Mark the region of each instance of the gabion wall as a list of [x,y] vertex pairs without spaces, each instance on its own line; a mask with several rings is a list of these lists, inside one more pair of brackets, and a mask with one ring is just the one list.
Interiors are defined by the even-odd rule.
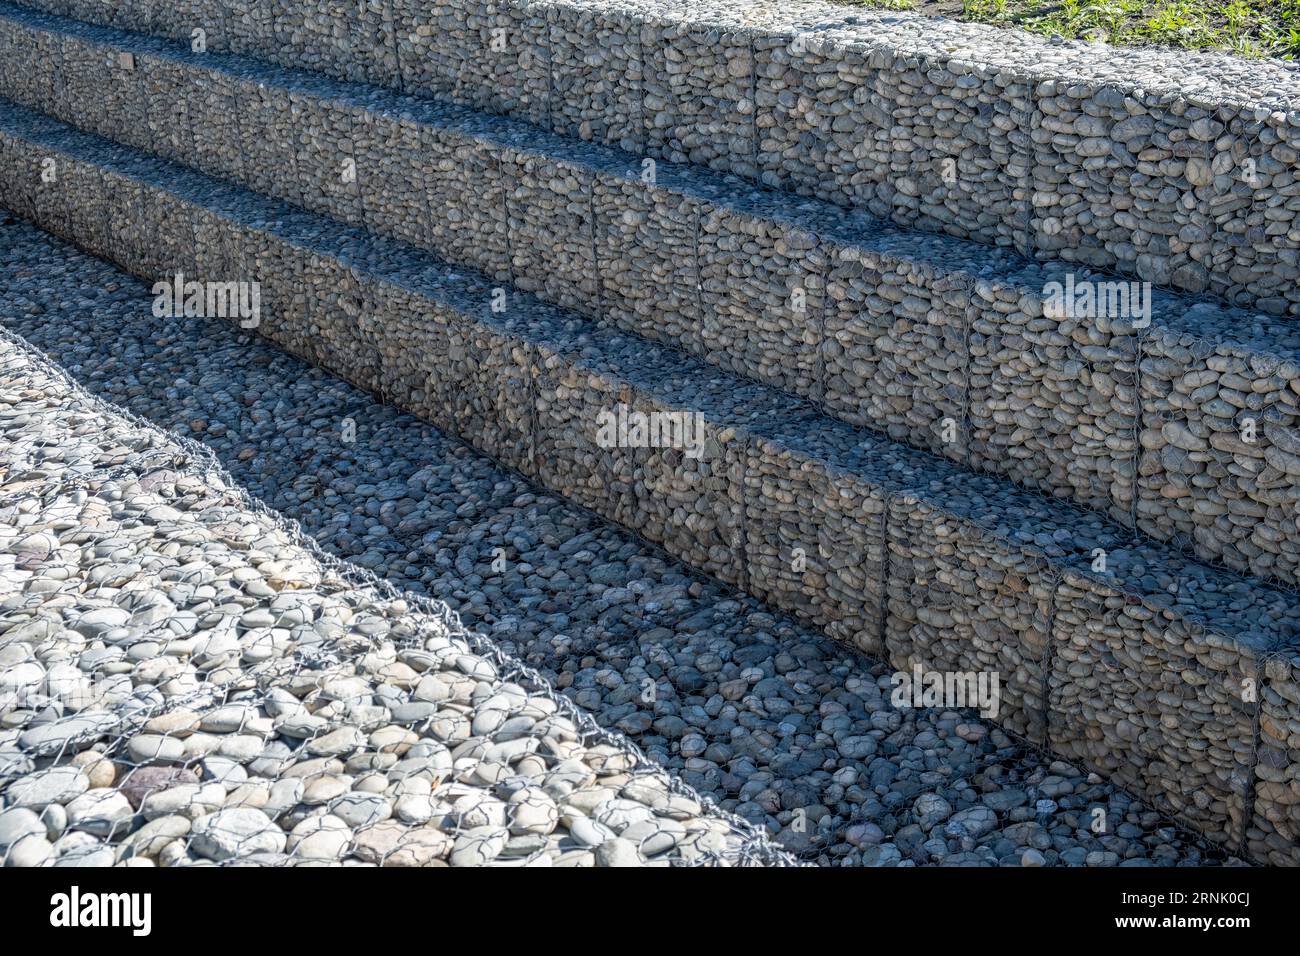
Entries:
[[932,461],[883,441],[861,441],[850,427],[821,421],[810,411],[764,427],[754,438],[744,467],[745,539],[748,590],[813,623],[833,637],[877,659],[885,656],[884,614],[887,565],[887,514],[890,500],[901,489],[915,485],[934,468]]
[[[1005,474],[1024,486],[1058,497],[1069,497],[1124,524],[1132,524],[1138,435],[1137,364],[1142,338],[1129,321],[1049,313],[1042,291],[1049,282],[1066,283],[1068,270],[1061,266],[1018,265],[974,283],[969,331],[969,390],[965,397],[970,416],[971,464],[982,470]],[[1100,281],[1101,275],[1084,273],[1075,275],[1076,282]]]
[[1138,527],[1145,532],[1217,555],[1233,568],[1294,580],[1300,565],[1300,542],[1295,534],[1300,517],[1300,383],[1300,332],[1291,326],[1203,305],[1186,309],[1142,342],[1141,396],[1143,420],[1138,486]]
[[1259,750],[1255,768],[1254,811],[1247,833],[1247,848],[1252,858],[1277,865],[1296,865],[1300,860],[1297,840],[1300,836],[1300,721],[1294,714],[1300,704],[1300,656],[1292,652],[1274,657],[1265,664],[1259,707],[1260,717]]
[[[1246,582],[1222,592],[1223,580],[1195,582],[1196,566],[1166,559],[1137,544],[1109,553],[1107,572],[1098,575],[1087,568],[1067,570],[1056,596],[1055,613],[1059,640],[1049,681],[1052,747],[1065,756],[1093,765],[1161,808],[1238,851],[1243,849],[1243,830],[1256,744],[1255,727],[1261,661],[1294,627],[1294,623],[1269,618],[1266,595],[1252,594]],[[1235,599],[1249,605],[1259,599],[1255,627],[1231,632],[1218,629],[1222,608]]]
[[1294,70],[1212,54],[1130,48],[1119,58],[1103,46],[1049,40],[995,28],[808,3],[785,11],[751,0],[456,0],[431,7],[418,0],[314,0],[307,4],[275,0],[161,2],[157,0],[27,0],[28,7],[192,43],[197,28],[210,51],[233,52],[501,113],[563,133],[671,161],[691,163],[860,209],[911,226],[1130,275],[1193,293],[1208,291],[1273,314],[1300,314],[1300,80]]
[[820,391],[822,406],[851,424],[881,429],[892,438],[958,461],[968,461],[971,452],[967,401],[970,370],[969,328],[975,316],[972,272],[964,267],[973,263],[954,260],[942,269],[926,257],[916,255],[921,244],[916,237],[892,231],[857,242],[847,240],[826,252],[829,259],[828,299],[821,355],[824,372]]
[[[698,227],[701,217],[701,197],[670,177],[668,167],[657,171],[657,183],[648,185],[641,177],[641,169],[629,164],[627,168],[616,172],[598,168],[593,172],[590,185],[595,231],[594,242],[595,258],[599,266],[600,301],[604,320],[619,328],[668,345],[675,345],[695,355],[706,355],[698,273]],[[654,289],[654,295],[645,295],[645,289]]]
[[[1185,560],[1159,546],[1132,547],[1127,531],[1099,515],[1049,500],[883,439],[868,438],[766,388],[639,338],[604,329],[522,293],[509,295],[505,311],[493,311],[493,279],[449,270],[409,245],[390,242],[131,152],[106,152],[102,142],[15,108],[0,110],[0,189],[13,209],[152,279],[192,265],[195,276],[253,275],[265,288],[262,334],[472,441],[485,452],[643,533],[701,570],[755,591],[901,669],[996,671],[1002,676],[999,721],[1011,731],[1121,777],[1189,825],[1260,860],[1293,854],[1291,790],[1295,696],[1274,659],[1300,645],[1295,597]],[[597,439],[595,414],[615,402],[646,412],[690,412],[703,422],[704,444],[698,459],[677,448],[609,448]],[[40,180],[45,158],[81,189],[53,191]],[[1262,675],[1261,697],[1244,691]],[[817,514],[816,528],[794,511]],[[1170,689],[1175,674],[1192,686]]]
[[[1104,275],[1062,262],[1034,264],[1013,251],[899,230],[821,202],[753,189],[744,183],[547,134],[514,121],[233,58],[204,58],[155,41],[126,44],[124,35],[12,13],[0,18],[3,79],[17,100],[68,121],[351,224],[414,243],[488,277],[815,402],[833,416],[1055,497],[1067,497],[1199,556],[1294,585],[1300,572],[1300,493],[1295,492],[1300,443],[1294,434],[1300,343],[1286,325],[1259,315],[1155,294],[1151,328],[1045,313],[1046,283],[1104,281]],[[1222,409],[1236,400],[1244,417],[1259,417],[1259,438],[1239,449],[1196,445],[1241,425]],[[1226,375],[1220,401],[1203,402],[1204,382],[1180,401],[1164,377],[1196,383],[1207,374]],[[1198,355],[1226,349],[1242,356],[1230,374]],[[1167,434],[1195,436],[1172,447]],[[1243,361],[1268,371],[1241,374]]]
[[813,397],[817,389],[824,293],[824,269],[816,233],[803,224],[781,218],[781,205],[766,195],[757,193],[703,204],[697,230],[697,273],[702,317],[703,353],[731,372],[760,380],[797,395]]
[[904,671],[917,664],[955,672],[997,672],[1002,676],[999,721],[1021,736],[1046,746],[1049,720],[1044,696],[1053,631],[1052,600],[1063,568],[1087,560],[1095,548],[1111,548],[1117,531],[1099,515],[1084,516],[1024,492],[1008,491],[1004,483],[988,477],[957,471],[893,500],[889,516],[889,615],[885,642],[893,665]]

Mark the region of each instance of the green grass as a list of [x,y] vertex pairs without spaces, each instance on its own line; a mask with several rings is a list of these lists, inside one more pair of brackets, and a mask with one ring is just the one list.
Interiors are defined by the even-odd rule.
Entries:
[[1159,45],[1189,49],[1220,49],[1245,57],[1273,57],[1292,60],[1300,59],[1300,0],[1092,0],[959,0],[927,0],[844,0],[848,3],[868,7],[953,15],[969,21],[1019,28],[1036,34],[1103,41],[1118,45]]

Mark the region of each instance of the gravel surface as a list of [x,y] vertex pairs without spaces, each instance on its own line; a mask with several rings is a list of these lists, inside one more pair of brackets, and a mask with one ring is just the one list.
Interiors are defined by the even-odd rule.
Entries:
[[0,340],[0,410],[6,436],[0,518],[0,858],[5,865],[100,865],[313,864],[580,866],[793,863],[755,828],[703,801],[618,736],[610,734],[488,641],[465,630],[443,603],[404,595],[369,575],[320,556],[295,528],[233,488],[203,445],[190,448],[104,407],[18,343]]
[[[45,350],[92,392],[207,445],[246,490],[300,523],[327,550],[375,571],[394,584],[446,600],[471,626],[537,669],[603,725],[626,732],[650,756],[810,861],[846,865],[928,864],[1079,865],[1213,863],[1222,855],[1098,777],[1027,749],[972,713],[892,707],[889,671],[717,584],[700,578],[625,532],[545,493],[460,443],[230,326],[200,320],[156,320],[143,285],[22,225],[9,224],[0,237],[9,282],[0,311],[9,327]],[[1092,832],[1101,808],[1105,831]]]

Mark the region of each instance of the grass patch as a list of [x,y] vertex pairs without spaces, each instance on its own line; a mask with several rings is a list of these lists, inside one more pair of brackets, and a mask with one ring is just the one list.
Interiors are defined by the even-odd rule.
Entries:
[[1116,45],[1156,45],[1187,49],[1218,49],[1249,58],[1271,57],[1290,60],[1300,59],[1300,0],[1072,0],[865,0],[842,0],[848,4],[876,9],[910,10],[922,14],[940,14],[964,20],[1022,29],[1036,34],[1107,42]]

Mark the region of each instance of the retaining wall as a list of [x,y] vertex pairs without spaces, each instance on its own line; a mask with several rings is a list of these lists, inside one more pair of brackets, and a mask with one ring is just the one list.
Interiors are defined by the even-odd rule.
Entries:
[[[1232,850],[1275,862],[1292,860],[1295,750],[1279,732],[1297,719],[1287,664],[1300,640],[1294,597],[1147,546],[1139,568],[1117,557],[1096,585],[1102,604],[1091,598],[1097,550],[1123,556],[1128,533],[1096,514],[1026,493],[882,438],[871,437],[671,349],[592,324],[526,294],[512,293],[504,313],[492,311],[493,279],[448,268],[408,245],[373,237],[82,134],[20,109],[0,110],[0,193],[12,210],[149,279],[192,267],[196,277],[254,276],[262,283],[264,318],[258,332],[463,438],[537,480],[628,526],[696,567],[748,588],[901,669],[996,670],[1002,677],[1002,725],[1101,771],[1119,773],[1133,789]],[[636,409],[696,412],[703,422],[705,446],[697,459],[677,449],[607,447],[594,414],[616,402]],[[1234,679],[1262,671],[1271,676],[1262,689],[1260,748],[1249,693],[1233,701]],[[1095,701],[1100,681],[1108,688],[1107,718],[1080,727],[1081,701]],[[1138,604],[1161,608],[1168,624],[1152,632]],[[1147,729],[1143,733],[1109,732],[1108,719]],[[1185,681],[1172,704],[1168,683],[1176,673]],[[41,178],[51,158],[57,180]]]
[[860,209],[906,225],[1135,276],[1192,293],[1208,292],[1274,314],[1300,315],[1300,72],[1281,61],[1247,62],[1223,55],[1052,41],[1014,31],[902,14],[857,12],[841,6],[729,0],[588,0],[452,0],[432,5],[416,0],[315,0],[306,4],[284,0],[28,0],[26,6],[193,43],[198,28],[208,51],[235,52],[501,113],[571,136],[612,144],[639,154],[702,166]]
[[[843,421],[1108,514],[1118,522],[1211,560],[1295,586],[1300,567],[1300,338],[1285,320],[1157,292],[1150,327],[1049,312],[1048,283],[1105,282],[1108,277],[1062,262],[1038,263],[962,240],[910,233],[814,200],[801,200],[672,164],[656,163],[652,180],[629,154],[549,135],[512,121],[231,58],[178,53],[172,45],[13,12],[0,16],[0,79],[19,101],[71,123],[369,230],[406,241],[625,331],[688,351],[735,373],[810,400]],[[1181,452],[1164,433],[1195,436]]]

